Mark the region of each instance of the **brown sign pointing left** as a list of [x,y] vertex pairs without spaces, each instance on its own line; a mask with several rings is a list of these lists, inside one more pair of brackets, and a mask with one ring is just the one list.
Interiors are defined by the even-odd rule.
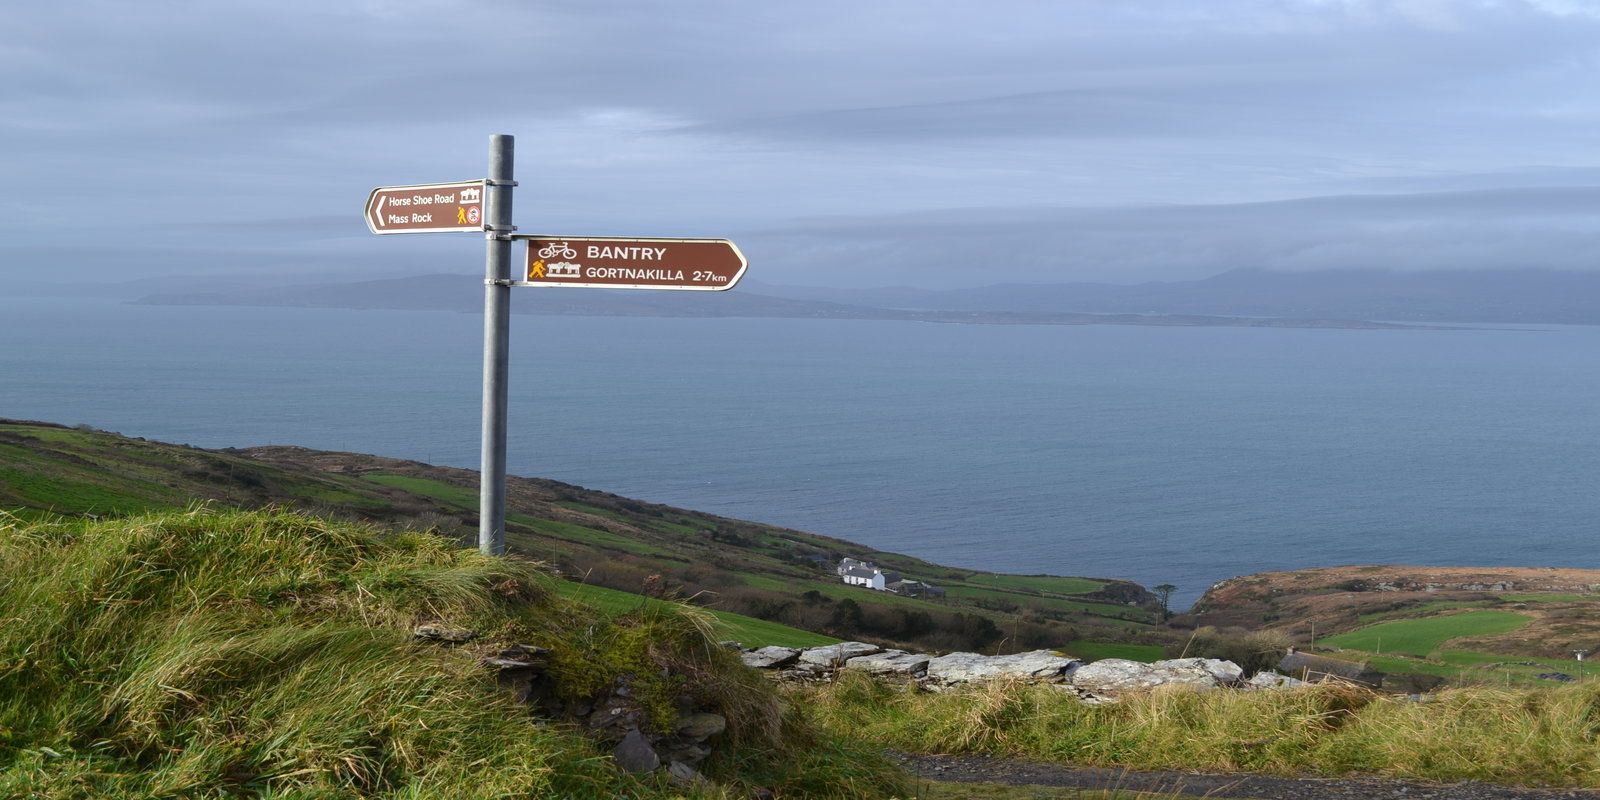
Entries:
[[375,234],[480,231],[485,229],[485,182],[480,180],[453,183],[387,187],[373,189],[366,206],[365,218],[370,231]]

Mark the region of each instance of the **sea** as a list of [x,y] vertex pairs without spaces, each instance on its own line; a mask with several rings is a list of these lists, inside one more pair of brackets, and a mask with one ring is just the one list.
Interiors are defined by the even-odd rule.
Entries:
[[[509,462],[512,474],[548,477],[618,494],[811,531],[974,570],[1110,577],[1177,586],[1174,605],[1182,608],[1216,581],[1258,571],[1364,563],[1600,567],[1600,328],[1544,326],[1419,330],[941,324],[897,321],[515,316],[512,325]],[[131,305],[107,299],[0,297],[0,416],[77,424],[202,447],[296,444],[476,468],[478,462],[482,317],[451,312]]]

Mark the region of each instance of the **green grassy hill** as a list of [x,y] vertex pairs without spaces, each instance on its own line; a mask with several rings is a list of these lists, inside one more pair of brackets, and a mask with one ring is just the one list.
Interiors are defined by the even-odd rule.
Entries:
[[[704,613],[679,603],[652,603],[615,615],[563,598],[559,582],[533,561],[486,557],[430,534],[399,533],[280,511],[230,512],[196,510],[98,520],[25,521],[0,514],[0,764],[0,797],[641,798],[744,796],[758,786],[783,796],[865,798],[904,790],[903,777],[874,750],[820,732],[799,709],[782,704],[767,681],[719,645]],[[645,730],[669,725],[683,707],[712,710],[728,725],[704,771],[719,783],[690,790],[673,789],[659,772],[639,779],[618,771],[605,756],[611,748],[580,722],[586,704],[615,695],[637,698]],[[521,705],[480,659],[512,643],[550,648],[536,706]],[[479,638],[455,645],[417,639],[412,632],[419,623],[473,631]]]
[[[728,636],[749,645],[859,638],[929,649],[1014,650],[1116,644],[1160,645],[1166,635],[1153,626],[1158,613],[1148,592],[1126,581],[1069,577],[996,575],[953,568],[813,534],[642,502],[552,481],[512,477],[508,486],[507,544],[512,552],[544,560],[586,586],[681,598],[716,611],[730,626]],[[332,517],[428,529],[470,544],[477,524],[476,472],[400,460],[289,447],[207,450],[53,425],[0,420],[0,507],[29,520],[64,515],[112,516],[175,508],[203,499],[232,507],[288,506]],[[939,602],[845,587],[832,572],[831,563],[846,555],[866,559],[948,590]]]

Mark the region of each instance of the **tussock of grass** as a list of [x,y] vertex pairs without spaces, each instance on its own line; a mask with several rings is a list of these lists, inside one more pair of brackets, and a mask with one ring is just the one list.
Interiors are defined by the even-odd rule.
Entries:
[[419,622],[437,622],[479,631],[485,641],[517,641],[551,647],[562,691],[578,696],[626,673],[664,705],[684,693],[728,716],[731,730],[710,772],[738,786],[746,768],[784,795],[818,778],[797,764],[843,751],[890,787],[900,779],[880,758],[784,716],[769,689],[708,637],[704,616],[671,604],[612,619],[559,597],[536,564],[482,556],[426,534],[394,534],[287,513],[192,511],[101,522],[25,522],[0,515],[0,797],[680,797],[655,778],[641,781],[619,773],[596,744],[565,724],[541,722],[497,687],[473,650],[414,641],[409,632]]
[[846,675],[831,687],[805,690],[805,704],[823,727],[887,746],[918,752],[968,752],[1114,767],[1336,774],[1360,773],[1436,781],[1478,780],[1514,784],[1600,787],[1600,686],[1591,684],[1524,690],[1472,688],[1446,691],[1418,703],[1349,686],[1326,684],[1291,691],[1219,692],[1160,691],[1127,696],[1117,705],[1085,706],[1057,688],[1013,683],[932,695]]

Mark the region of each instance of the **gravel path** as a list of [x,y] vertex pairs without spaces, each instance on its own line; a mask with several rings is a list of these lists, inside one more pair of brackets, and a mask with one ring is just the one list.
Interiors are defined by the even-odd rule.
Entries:
[[1286,778],[1246,774],[1221,775],[1160,771],[1129,771],[1099,768],[1077,768],[1063,765],[972,756],[898,754],[897,758],[907,770],[924,779],[960,783],[981,783],[1157,792],[1189,797],[1250,798],[1257,800],[1515,800],[1600,799],[1600,790],[1535,789],[1479,783],[1433,784],[1360,778]]

